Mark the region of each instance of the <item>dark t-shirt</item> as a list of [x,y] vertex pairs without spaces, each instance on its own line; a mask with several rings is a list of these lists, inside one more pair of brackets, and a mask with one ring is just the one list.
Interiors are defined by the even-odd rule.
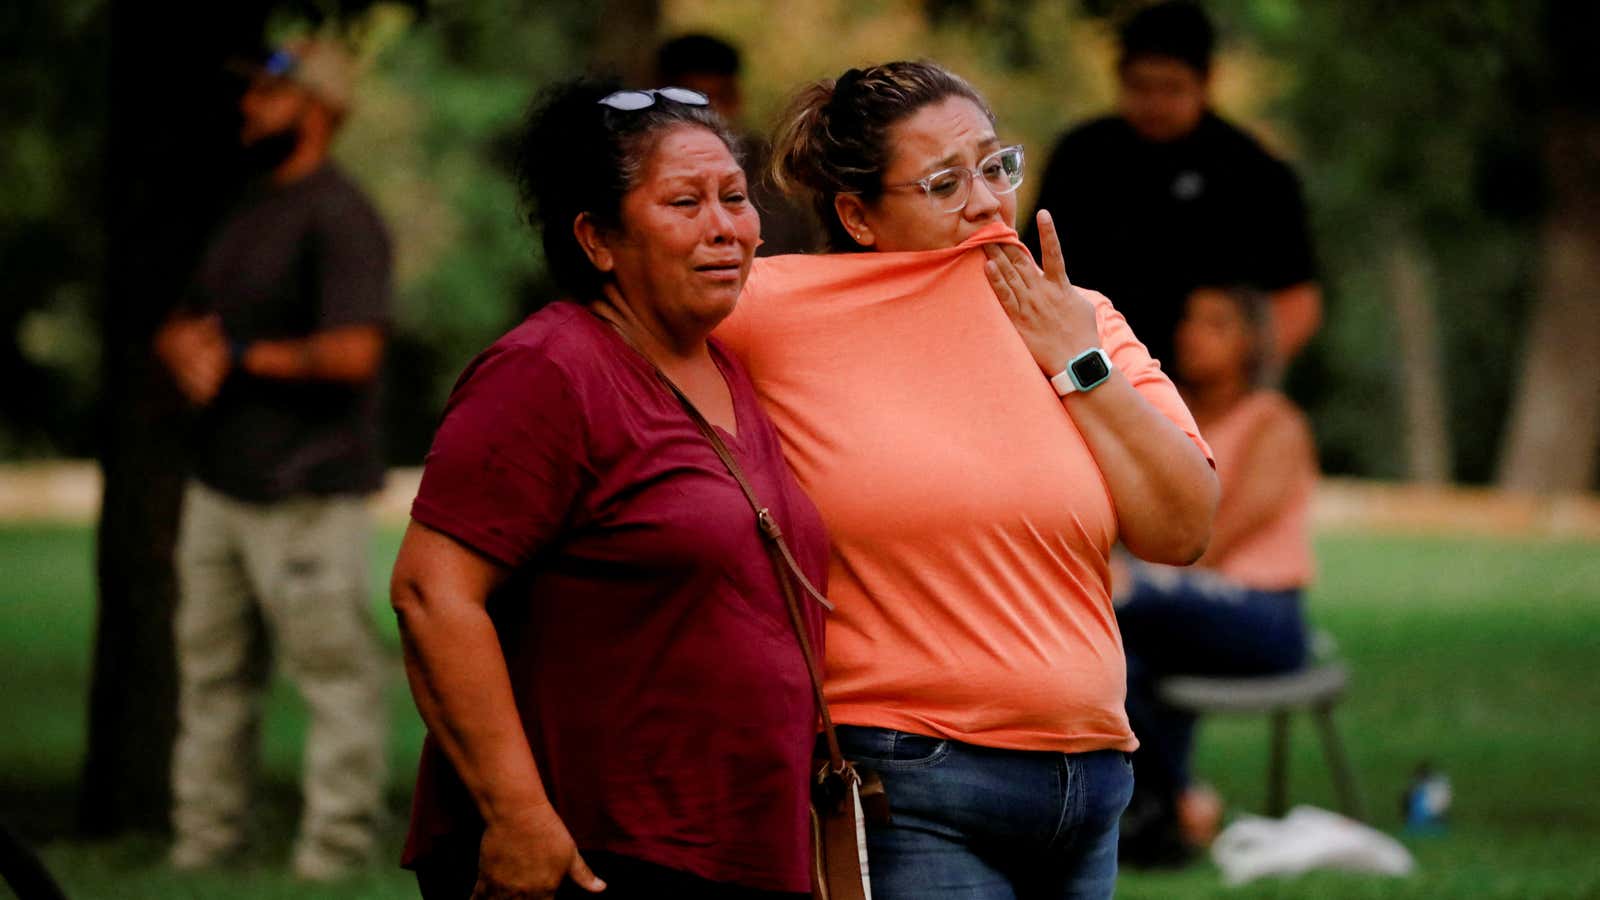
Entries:
[[[1144,140],[1119,116],[1097,119],[1068,132],[1058,143],[1045,170],[1038,206],[1051,211],[1072,282],[1108,295],[1153,356],[1170,367],[1174,333],[1189,292],[1196,286],[1248,285],[1271,292],[1314,279],[1315,268],[1305,209],[1296,175],[1248,135],[1209,112],[1191,135],[1164,145]],[[1035,221],[1030,217],[1024,238],[1037,255],[1039,245]]]
[[[387,323],[390,315],[390,243],[381,219],[362,192],[332,164],[288,185],[258,184],[249,189],[210,242],[184,304],[190,312],[216,312],[230,341],[293,339],[344,326]],[[197,477],[217,491],[250,502],[272,502],[299,494],[365,494],[381,487],[383,468],[379,439],[377,380],[358,384],[256,378],[235,370],[197,423],[194,461]]]
[[[706,439],[644,361],[605,324],[578,305],[560,301],[533,315],[473,361],[457,383],[430,451],[412,517],[512,569],[512,578],[489,600],[521,717],[550,799],[580,848],[618,853],[718,881],[771,890],[807,891],[809,849],[807,777],[816,727],[815,703],[796,637],[750,507]],[[723,435],[760,499],[775,513],[800,564],[815,584],[826,575],[827,542],[820,516],[787,469],[775,434],[742,367],[713,343],[713,354],[732,392],[739,435]],[[407,866],[482,829],[473,801],[431,737],[424,746],[405,857]],[[812,641],[821,653],[822,608],[801,598]]]

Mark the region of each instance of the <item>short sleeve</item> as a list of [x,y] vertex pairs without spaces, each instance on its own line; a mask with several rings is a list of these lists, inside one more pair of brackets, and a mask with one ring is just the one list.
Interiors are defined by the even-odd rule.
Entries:
[[1309,228],[1308,215],[1299,180],[1288,166],[1274,159],[1260,180],[1258,250],[1254,257],[1260,264],[1254,280],[1264,290],[1278,290],[1314,280],[1316,276],[1315,258]]
[[1135,335],[1123,316],[1103,294],[1090,290],[1079,289],[1095,304],[1098,330],[1104,350],[1111,358],[1114,365],[1143,397],[1196,444],[1214,468],[1214,455],[1173,383]]
[[392,265],[390,239],[378,215],[360,196],[337,196],[327,199],[315,235],[315,280],[318,292],[318,330],[358,325],[386,325],[390,320]]
[[763,273],[770,264],[758,258],[754,263],[734,309],[714,330],[713,335],[731,355],[737,358],[748,367],[748,356],[751,351],[752,331],[752,321],[762,296],[762,284],[765,279]]
[[453,538],[510,568],[531,560],[574,520],[581,492],[590,471],[582,406],[566,374],[536,346],[513,345],[489,349],[468,368],[452,393],[425,464],[420,489],[412,507],[412,519]]

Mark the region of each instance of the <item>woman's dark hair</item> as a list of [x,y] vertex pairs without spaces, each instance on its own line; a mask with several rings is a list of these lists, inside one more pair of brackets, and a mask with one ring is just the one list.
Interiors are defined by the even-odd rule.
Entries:
[[597,298],[608,277],[595,268],[573,234],[573,224],[580,214],[588,213],[602,228],[619,228],[622,198],[636,185],[642,169],[661,137],[678,126],[702,127],[719,137],[738,158],[739,141],[710,107],[679,103],[657,94],[652,105],[639,110],[616,110],[598,102],[622,87],[613,79],[584,78],[558,83],[540,94],[531,108],[517,146],[513,169],[528,224],[540,235],[546,263],[557,285],[577,299]]
[[851,68],[836,79],[824,79],[805,86],[793,97],[775,136],[772,157],[772,179],[786,193],[808,195],[821,222],[825,223],[828,247],[837,253],[863,250],[852,238],[835,212],[834,201],[840,193],[857,193],[870,203],[883,191],[882,174],[893,155],[888,136],[891,127],[925,107],[953,96],[972,100],[993,123],[995,117],[980,94],[967,81],[930,61],[894,61],[861,69]]
[[1180,60],[1204,77],[1210,71],[1216,38],[1215,30],[1205,11],[1191,0],[1168,0],[1141,9],[1126,20],[1119,30],[1121,49],[1120,68],[1141,57],[1164,57]]
[[1252,286],[1236,283],[1203,284],[1190,292],[1206,291],[1226,297],[1233,303],[1252,339],[1252,352],[1245,365],[1246,378],[1252,386],[1267,386],[1275,374],[1273,370],[1276,359],[1275,336],[1269,298],[1266,293]]

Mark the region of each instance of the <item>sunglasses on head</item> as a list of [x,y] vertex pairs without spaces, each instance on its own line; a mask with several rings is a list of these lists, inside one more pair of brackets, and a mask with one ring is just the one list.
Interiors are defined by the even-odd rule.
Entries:
[[685,105],[696,106],[709,106],[709,98],[704,94],[690,89],[679,87],[665,87],[657,89],[633,89],[616,91],[599,100],[599,104],[620,111],[635,111],[647,108],[656,104],[659,98]]

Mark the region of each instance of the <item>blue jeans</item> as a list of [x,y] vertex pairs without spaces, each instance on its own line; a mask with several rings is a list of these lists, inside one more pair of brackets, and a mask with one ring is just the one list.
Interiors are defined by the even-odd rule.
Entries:
[[868,825],[869,866],[874,898],[881,900],[1102,900],[1113,895],[1117,869],[1118,821],[1132,793],[1133,769],[1127,754],[1113,749],[1079,754],[1002,750],[880,728],[839,725],[838,733],[846,757],[881,774],[893,813],[890,825]]
[[1116,609],[1128,666],[1127,714],[1141,745],[1133,757],[1140,775],[1140,792],[1160,790],[1164,804],[1189,785],[1195,720],[1191,713],[1165,704],[1156,693],[1157,682],[1170,675],[1189,675],[1223,677],[1279,674],[1299,669],[1306,661],[1308,646],[1300,590],[1262,591],[1232,583],[1208,571],[1135,564],[1130,567],[1127,593]]

